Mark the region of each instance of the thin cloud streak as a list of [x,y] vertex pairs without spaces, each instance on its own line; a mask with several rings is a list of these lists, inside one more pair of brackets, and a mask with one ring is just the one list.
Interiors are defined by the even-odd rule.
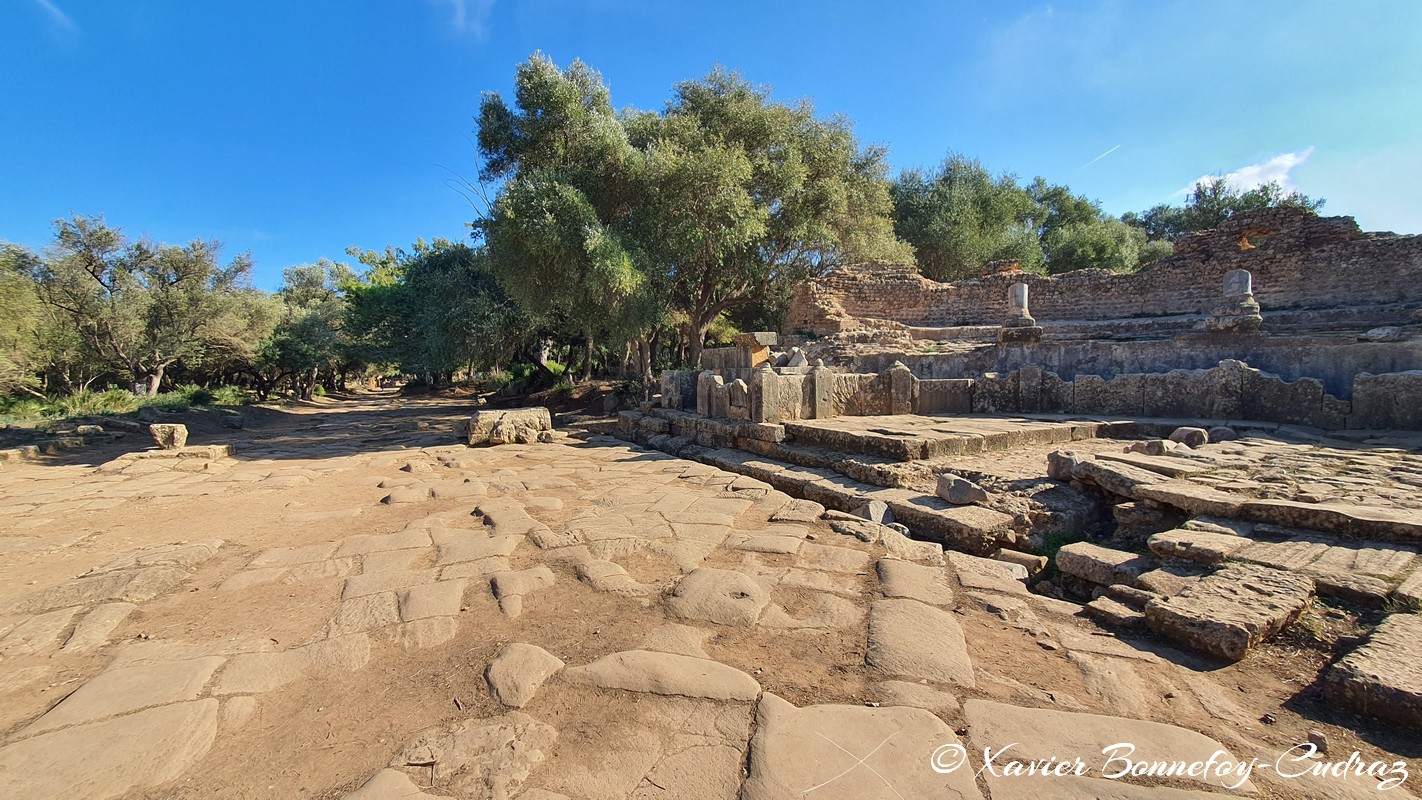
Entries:
[[48,14],[54,24],[66,30],[73,31],[77,31],[77,26],[71,17],[70,17],[51,0],[35,0],[36,4]]
[[1113,153],[1123,145],[1118,144],[1080,167],[1078,171],[1083,170]]

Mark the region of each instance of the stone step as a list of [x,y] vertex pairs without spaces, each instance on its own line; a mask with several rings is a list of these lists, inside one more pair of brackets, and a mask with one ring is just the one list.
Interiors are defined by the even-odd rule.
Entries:
[[1251,564],[1234,564],[1195,582],[1176,595],[1152,600],[1146,605],[1145,618],[1151,630],[1184,646],[1231,661],[1240,661],[1251,650],[1296,619],[1312,600],[1315,585],[1309,577]]
[[881,416],[841,417],[783,423],[787,438],[799,445],[807,445],[844,453],[876,456],[902,461],[911,461],[1017,449],[1027,446],[1056,444],[1105,436],[1136,435],[1135,422],[1097,419],[1037,419],[984,415],[960,415],[940,417],[920,415]]
[[935,496],[905,489],[887,488],[855,480],[831,469],[800,466],[768,457],[730,448],[709,449],[692,446],[681,450],[680,456],[763,481],[790,496],[817,502],[829,509],[850,512],[870,501],[878,500],[887,504],[896,521],[908,527],[915,537],[943,544],[946,548],[986,555],[1002,547],[1022,547],[1025,543],[1013,527],[1014,519],[1010,515],[978,506],[955,506]]
[[1329,702],[1370,716],[1415,728],[1422,728],[1422,617],[1415,614],[1400,613],[1390,615],[1374,630],[1365,644],[1345,656],[1326,673],[1323,684],[1325,697]]

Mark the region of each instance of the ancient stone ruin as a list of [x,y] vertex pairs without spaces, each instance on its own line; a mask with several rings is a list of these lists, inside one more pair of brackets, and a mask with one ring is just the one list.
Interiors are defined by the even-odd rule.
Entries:
[[1283,208],[1238,215],[1220,228],[1182,239],[1172,255],[1131,276],[1093,270],[1043,277],[992,265],[979,279],[935,284],[906,267],[882,264],[845,267],[797,287],[783,333],[741,334],[732,347],[705,351],[698,371],[664,371],[657,401],[620,416],[621,437],[765,482],[791,496],[1029,572],[1035,593],[1076,603],[1101,626],[1226,661],[1239,661],[1317,608],[1338,605],[1381,622],[1320,676],[1321,691],[1339,707],[1409,725],[1422,725],[1422,652],[1415,637],[1422,600],[1422,377],[1422,237],[1360,232],[1352,219]]

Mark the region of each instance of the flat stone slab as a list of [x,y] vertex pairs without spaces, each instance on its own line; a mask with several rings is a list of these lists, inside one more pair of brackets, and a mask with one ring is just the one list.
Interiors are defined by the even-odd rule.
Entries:
[[1152,535],[1147,541],[1147,545],[1155,555],[1163,559],[1181,559],[1206,564],[1216,564],[1224,562],[1251,544],[1252,540],[1240,536],[1194,530],[1176,529]]
[[1237,519],[1241,508],[1247,497],[1208,487],[1182,479],[1135,487],[1135,499],[1156,501],[1184,511],[1194,516],[1203,515]]
[[1233,661],[1241,660],[1250,650],[1294,620],[1310,603],[1314,590],[1313,581],[1307,577],[1251,564],[1238,564],[1225,568],[1194,583],[1175,595],[1153,599],[1145,607],[1146,622],[1152,630],[1190,648]]
[[881,592],[885,597],[913,599],[927,604],[951,608],[956,605],[956,597],[945,568],[916,564],[912,562],[893,559],[882,559],[875,564]]
[[564,662],[536,645],[524,643],[512,643],[504,647],[490,663],[484,674],[492,695],[501,703],[509,707],[521,708],[532,699],[543,682],[564,667]]
[[[996,752],[1010,744],[1016,745],[994,761],[1000,766],[1013,759],[1021,761],[1078,758],[1087,765],[1088,776],[1099,778],[1108,777],[1121,763],[1107,763],[1113,752],[1136,761],[1197,762],[1226,762],[1237,767],[1245,766],[1222,743],[1196,732],[1166,724],[1102,715],[1018,707],[984,700],[968,700],[963,707],[975,753],[981,755],[986,746]],[[1056,797],[1056,778],[1046,779],[1039,776],[1014,778],[988,776],[994,798],[1011,790],[1018,797],[1024,786],[1036,787],[1035,797]],[[1242,779],[1239,771],[1226,776],[1175,777],[1204,791],[1228,789]],[[1134,752],[1107,750],[1120,742],[1135,746]],[[1072,794],[1059,796],[1114,798],[1119,795],[1111,794]],[[1254,786],[1245,780],[1237,790],[1252,794]],[[1117,780],[1099,780],[1100,784],[1118,784]],[[1118,796],[1163,796],[1122,794]]]
[[866,665],[883,673],[971,688],[975,685],[974,673],[962,629],[952,614],[914,600],[893,599],[875,601],[870,609]]
[[743,800],[784,800],[807,797],[819,800],[866,800],[870,798],[957,798],[964,800],[981,798],[968,765],[944,775],[934,770],[929,757],[941,748],[962,747],[952,729],[934,714],[918,708],[823,705],[799,708],[768,692],[757,705],[755,733],[751,740],[746,779],[739,797]]
[[1422,543],[1422,511],[1410,509],[1373,506],[1307,503],[1280,499],[1263,499],[1244,502],[1238,515],[1245,519],[1335,533],[1356,538],[1407,543]]
[[81,619],[62,648],[70,652],[83,652],[98,648],[107,642],[108,637],[116,627],[124,621],[138,607],[131,603],[120,602],[101,605],[89,612]]
[[216,695],[261,693],[273,690],[310,674],[361,669],[369,660],[371,648],[367,634],[360,633],[331,638],[287,651],[248,653],[233,657],[220,675],[212,691]]
[[760,684],[749,675],[733,667],[711,660],[669,653],[640,650],[631,650],[611,654],[587,665],[565,669],[562,678],[569,683],[653,694],[717,700],[752,701],[760,695]]
[[224,662],[223,658],[214,656],[183,661],[115,668],[101,673],[75,691],[24,731],[29,734],[90,722],[149,707],[196,699],[213,674]]
[[0,639],[0,656],[28,655],[59,645],[67,628],[80,610],[79,608],[65,608],[33,616],[18,624]]
[[1136,494],[1137,488],[1160,482],[1161,475],[1156,472],[1116,461],[1096,460],[1080,461],[1073,470],[1073,477],[1084,482],[1091,483],[1111,494],[1132,499],[1139,499]]
[[558,736],[556,729],[519,711],[510,711],[497,717],[468,719],[429,728],[415,735],[409,744],[392,759],[390,766],[418,777],[422,784],[431,782],[444,788],[457,798],[520,798],[519,788],[540,764],[552,756]]
[[356,790],[346,795],[343,800],[452,800],[446,796],[434,795],[422,791],[405,773],[390,767],[379,772]]
[[1056,557],[1057,568],[1062,572],[1101,585],[1123,584],[1134,586],[1140,575],[1149,569],[1150,565],[1147,560],[1134,553],[1107,548],[1087,542],[1076,542],[1060,547]]
[[0,785],[8,796],[30,800],[105,800],[172,781],[200,759],[209,749],[217,733],[219,702],[210,698],[154,708],[109,720],[38,735],[0,748]]
[[725,625],[749,626],[756,623],[769,600],[769,592],[759,583],[745,573],[704,567],[693,570],[680,581],[666,600],[666,610],[674,616],[686,619],[699,619]]
[[1002,593],[1016,595],[1029,595],[1025,582],[1028,577],[1027,569],[1023,566],[993,559],[989,559],[949,550],[946,555],[948,561],[953,567],[964,590]]
[[449,580],[416,586],[402,591],[398,594],[398,603],[400,618],[407,622],[425,618],[456,615],[460,612],[467,584],[466,580]]
[[1324,695],[1329,702],[1369,716],[1416,728],[1422,728],[1422,616],[1406,613],[1396,613],[1387,617],[1372,633],[1366,643],[1342,658],[1325,674]]
[[1171,478],[1185,477],[1210,471],[1213,467],[1184,458],[1165,456],[1155,456],[1138,453],[1101,453],[1096,456],[1097,460],[1112,461],[1156,473]]

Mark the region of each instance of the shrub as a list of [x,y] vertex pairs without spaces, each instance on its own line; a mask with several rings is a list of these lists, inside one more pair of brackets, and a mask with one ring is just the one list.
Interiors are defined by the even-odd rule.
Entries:
[[42,416],[45,406],[38,399],[20,396],[22,397],[9,397],[0,399],[0,417],[4,417],[17,420],[33,419]]
[[211,392],[213,404],[224,406],[245,405],[251,402],[251,397],[247,390],[237,386],[229,385],[224,385]]
[[181,396],[186,400],[188,405],[201,405],[211,403],[214,398],[213,393],[207,389],[194,384],[190,383],[175,388],[170,394]]
[[187,410],[192,404],[189,397],[180,392],[169,392],[142,399],[141,403],[143,407],[153,408],[165,412],[173,413]]

